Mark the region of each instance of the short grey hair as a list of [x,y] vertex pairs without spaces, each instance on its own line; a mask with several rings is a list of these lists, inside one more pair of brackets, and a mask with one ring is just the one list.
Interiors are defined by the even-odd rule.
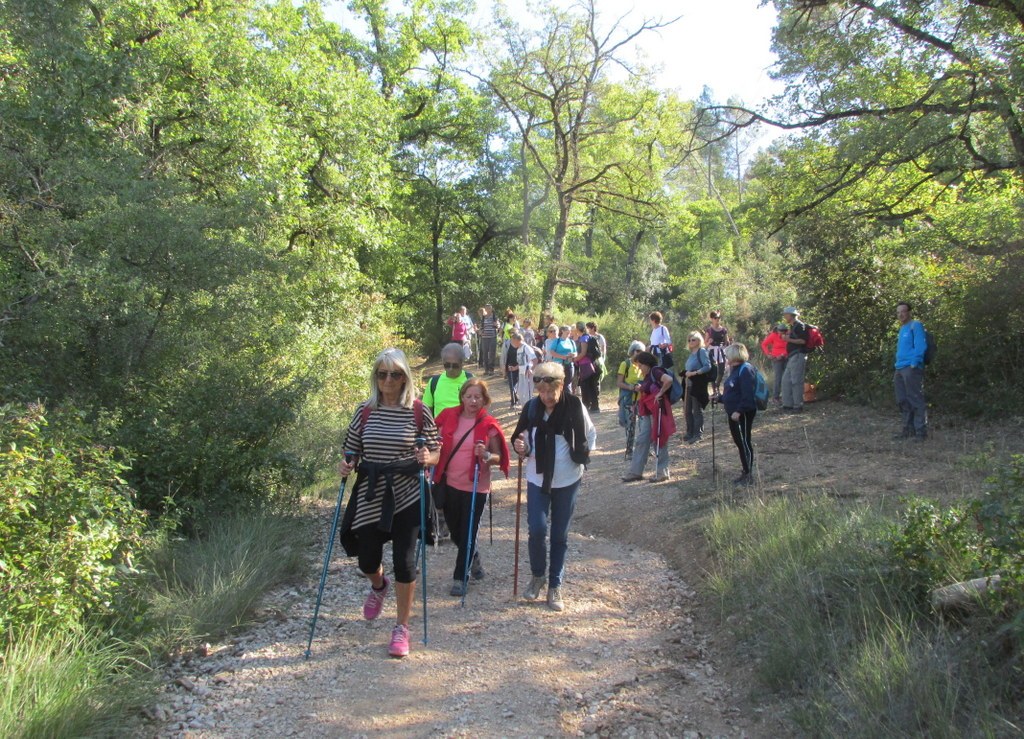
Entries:
[[565,378],[565,370],[560,362],[547,361],[539,364],[534,368],[533,375],[534,378],[541,377],[552,377],[558,379],[563,385]]
[[454,358],[458,360],[460,364],[464,361],[463,350],[463,345],[457,342],[452,342],[445,345],[441,350],[440,355],[442,362],[447,358]]

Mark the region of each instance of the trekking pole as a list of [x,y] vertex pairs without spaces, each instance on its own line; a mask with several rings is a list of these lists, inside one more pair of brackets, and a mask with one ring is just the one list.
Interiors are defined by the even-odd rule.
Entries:
[[475,538],[473,534],[475,510],[475,500],[477,492],[480,465],[478,457],[474,468],[474,474],[470,505],[470,514],[468,522],[466,538],[466,549],[464,565],[463,589],[460,607],[465,607],[466,595],[468,588],[470,565],[474,550]]
[[[347,476],[341,482],[328,540],[311,626],[307,647],[304,657],[309,660],[311,652],[311,647],[325,585],[340,513],[347,481]],[[345,452],[345,461],[351,463],[353,452]]]
[[[426,491],[425,468],[421,467],[419,474],[420,496],[420,554],[422,558],[422,577],[423,617],[424,634],[423,641],[424,646],[428,643],[428,620],[427,597],[427,568],[426,539],[427,535],[426,526]],[[416,448],[421,449],[427,444],[424,436],[418,436],[415,441]]]
[[717,479],[716,449],[715,442],[715,412],[717,404],[717,400],[712,397],[711,404],[711,415],[712,437],[712,472],[713,480]]
[[522,457],[518,457],[517,485],[516,514],[514,552],[513,601],[517,600],[518,590],[518,582],[519,560],[520,527],[522,486],[522,470],[523,466]]
[[489,530],[489,541],[490,545],[493,545],[493,496],[489,494],[488,497]]
[[657,466],[659,461],[661,440],[660,440],[662,420],[662,406],[661,399],[655,399],[658,407],[655,444],[655,476],[657,476]]

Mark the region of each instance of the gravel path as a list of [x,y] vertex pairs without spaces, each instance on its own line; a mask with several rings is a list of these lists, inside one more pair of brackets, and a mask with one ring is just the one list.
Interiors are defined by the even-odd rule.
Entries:
[[[427,550],[429,644],[423,645],[421,589],[417,587],[411,655],[400,661],[387,657],[387,647],[395,610],[393,594],[377,622],[364,622],[360,613],[368,584],[336,546],[310,660],[303,657],[334,501],[318,504],[319,517],[310,533],[310,566],[306,580],[268,595],[260,609],[260,624],[225,643],[206,647],[169,665],[164,695],[151,710],[143,735],[164,737],[537,736],[745,736],[750,728],[732,705],[731,691],[715,672],[707,637],[695,626],[696,592],[656,554],[609,539],[573,532],[570,541],[562,614],[548,610],[543,595],[537,603],[512,602],[516,483],[514,467],[511,480],[495,483],[492,545],[485,513],[480,538],[487,578],[471,584],[464,609],[449,593],[455,550],[451,544]],[[596,417],[600,449],[584,479],[576,514],[582,519],[600,517],[603,531],[622,511],[622,435],[610,410]],[[509,427],[514,424],[500,380],[491,382],[495,413]],[[519,593],[528,582],[524,490]]]

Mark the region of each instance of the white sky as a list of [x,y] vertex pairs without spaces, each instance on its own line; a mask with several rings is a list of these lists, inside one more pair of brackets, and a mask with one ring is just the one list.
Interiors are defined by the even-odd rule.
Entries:
[[[774,6],[759,7],[761,0],[595,0],[600,15],[608,21],[629,14],[622,27],[632,29],[644,19],[660,19],[665,21],[681,16],[680,20],[662,31],[641,35],[643,51],[650,65],[664,68],[658,78],[658,87],[677,91],[685,99],[698,99],[705,84],[712,89],[714,101],[724,103],[734,95],[750,107],[758,107],[763,100],[780,91],[782,86],[769,78],[767,70],[775,60],[771,48],[771,31],[776,19]],[[342,0],[326,0],[326,17],[346,26],[350,18]],[[526,3],[521,0],[506,0],[506,5],[525,25],[529,25]],[[480,18],[490,18],[491,0],[477,0]],[[560,5],[571,5],[570,0],[558,0]]]

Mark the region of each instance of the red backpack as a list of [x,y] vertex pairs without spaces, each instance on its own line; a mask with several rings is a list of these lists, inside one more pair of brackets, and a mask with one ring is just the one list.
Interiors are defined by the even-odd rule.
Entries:
[[808,353],[824,347],[825,341],[822,333],[818,327],[810,324],[806,324],[807,336],[805,346],[806,350]]

